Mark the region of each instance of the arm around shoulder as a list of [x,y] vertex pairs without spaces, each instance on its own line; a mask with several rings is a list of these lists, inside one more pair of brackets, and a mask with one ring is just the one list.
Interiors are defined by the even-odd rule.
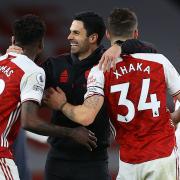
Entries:
[[72,139],[78,143],[84,146],[91,151],[92,151],[92,148],[96,148],[97,145],[96,144],[97,139],[94,134],[94,133],[87,129],[83,127],[79,127],[73,128],[63,127],[52,124],[49,124],[43,121],[38,115],[38,111],[39,107],[38,106],[35,102],[31,101],[27,101],[23,103],[22,102],[21,117],[21,123],[23,128],[34,133],[49,136],[60,137],[64,137]]
[[46,123],[45,121],[38,116],[38,112],[39,108],[38,104],[34,101],[27,101],[22,103],[21,112],[21,124],[23,128],[29,131],[34,132],[34,133],[43,135],[48,136],[55,136],[59,137],[63,136],[70,137],[71,131],[71,129],[70,128],[66,128],[58,126],[51,124]]

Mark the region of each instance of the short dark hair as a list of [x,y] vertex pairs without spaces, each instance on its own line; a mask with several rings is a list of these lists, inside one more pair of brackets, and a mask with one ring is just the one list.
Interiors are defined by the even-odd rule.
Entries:
[[134,12],[127,8],[115,8],[111,13],[108,18],[108,24],[107,26],[110,33],[115,36],[127,37],[131,36],[134,29],[137,28],[138,24],[138,22],[136,14]]
[[98,34],[98,38],[97,43],[99,45],[104,36],[106,28],[105,25],[103,18],[99,15],[94,12],[90,11],[86,11],[88,12],[82,12],[78,14],[75,15],[73,19],[75,20],[82,21],[87,32],[87,36],[89,36],[93,34],[93,33],[97,33]]
[[16,42],[20,44],[21,45],[29,45],[35,42],[37,42],[43,39],[45,33],[45,29],[46,29],[44,21],[41,20],[40,17],[39,17],[35,15],[29,14],[27,15],[26,15],[17,20],[13,23],[13,33],[15,37]]

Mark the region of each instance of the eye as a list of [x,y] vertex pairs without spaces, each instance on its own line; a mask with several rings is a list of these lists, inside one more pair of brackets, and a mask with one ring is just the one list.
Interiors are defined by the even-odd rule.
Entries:
[[78,31],[74,31],[75,36],[76,35],[79,35],[81,33]]

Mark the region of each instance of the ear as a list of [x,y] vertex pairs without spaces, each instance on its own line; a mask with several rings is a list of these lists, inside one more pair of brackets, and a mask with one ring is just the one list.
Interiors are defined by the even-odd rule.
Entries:
[[108,30],[106,30],[106,37],[109,41],[110,39],[110,34]]
[[92,43],[96,43],[98,39],[98,35],[99,34],[95,33],[89,36],[89,42]]
[[11,44],[14,45],[15,45],[15,37],[13,35],[11,38]]
[[133,36],[135,36],[132,38],[137,39],[138,39],[139,33],[137,28],[134,32]]
[[39,41],[38,46],[39,52],[41,52],[43,50],[44,46],[44,39],[43,39]]

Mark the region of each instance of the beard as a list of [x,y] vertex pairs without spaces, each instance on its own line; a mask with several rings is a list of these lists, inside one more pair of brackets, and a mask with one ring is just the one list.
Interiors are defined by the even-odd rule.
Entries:
[[82,57],[86,56],[86,53],[87,55],[90,49],[90,45],[88,41],[89,40],[85,40],[80,42],[74,41],[70,41],[72,42],[70,43],[74,45],[71,45],[70,50],[70,52],[74,55],[79,58]]
[[79,48],[75,47],[73,47],[71,46],[70,50],[72,54],[77,54],[79,52]]

